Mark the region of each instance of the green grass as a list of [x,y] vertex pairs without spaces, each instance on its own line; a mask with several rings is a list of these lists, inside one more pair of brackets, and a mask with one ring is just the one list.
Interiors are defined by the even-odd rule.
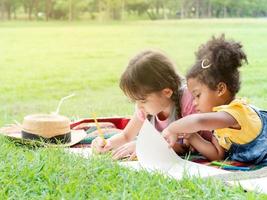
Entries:
[[[90,117],[90,113],[95,112],[100,116],[131,115],[134,107],[124,96],[118,86],[119,78],[130,57],[142,49],[155,48],[165,51],[176,62],[179,73],[184,74],[186,70],[194,61],[194,53],[200,44],[204,42],[214,34],[226,33],[227,37],[242,41],[249,60],[249,65],[242,67],[242,88],[239,95],[248,97],[257,106],[267,109],[267,98],[266,68],[267,62],[266,49],[267,20],[239,19],[235,20],[215,20],[151,21],[105,23],[101,24],[81,22],[72,23],[58,22],[0,22],[0,94],[0,125],[11,123],[15,120],[22,121],[24,115],[35,113],[49,113],[55,110],[59,99],[74,92],[77,96],[66,101],[62,106],[61,113],[72,118]],[[67,155],[60,150],[40,149],[34,150],[16,146],[1,138],[0,145],[0,188],[1,198],[21,199],[76,199],[80,198],[113,199],[144,199],[157,198],[166,199],[170,198],[187,199],[255,199],[260,197],[253,193],[245,193],[239,188],[229,188],[220,183],[198,179],[177,181],[166,179],[158,175],[152,176],[144,172],[139,173],[120,168],[108,159],[96,158],[93,162]]]
[[67,154],[61,149],[50,149],[46,148],[40,149],[29,149],[25,147],[18,147],[14,144],[1,137],[0,147],[1,151],[0,157],[1,161],[0,166],[0,187],[1,199],[263,199],[265,196],[258,196],[253,193],[244,193],[242,189],[238,187],[232,188],[226,187],[223,183],[212,180],[190,179],[186,178],[179,182],[175,180],[165,178],[159,174],[152,175],[144,171],[138,172],[129,170],[121,167],[116,163],[111,161],[108,156],[94,157],[89,160],[73,155]]

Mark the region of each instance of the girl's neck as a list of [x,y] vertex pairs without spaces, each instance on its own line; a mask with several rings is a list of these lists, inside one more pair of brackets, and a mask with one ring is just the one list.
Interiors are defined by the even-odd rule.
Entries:
[[165,108],[167,109],[165,109],[159,113],[157,115],[158,119],[162,121],[166,120],[170,115],[173,109],[173,107],[176,105],[174,103],[170,103],[168,107]]
[[227,98],[225,100],[224,105],[227,105],[231,103],[235,98],[235,96],[233,96],[229,94],[228,94]]

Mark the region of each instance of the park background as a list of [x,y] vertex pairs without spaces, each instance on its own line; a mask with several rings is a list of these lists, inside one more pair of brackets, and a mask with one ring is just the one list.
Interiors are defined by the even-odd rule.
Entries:
[[[177,65],[177,71],[183,75],[194,62],[194,53],[200,44],[204,43],[213,35],[217,36],[223,33],[230,39],[241,41],[250,63],[241,68],[242,85],[238,95],[247,97],[251,103],[267,110],[267,85],[266,81],[267,47],[266,39],[267,31],[267,0],[248,1],[244,0],[233,1],[207,0],[178,1],[172,0],[106,0],[100,1],[82,0],[0,0],[0,100],[0,125],[23,121],[23,116],[34,113],[51,113],[55,110],[60,99],[75,92],[76,96],[63,103],[60,113],[74,119],[89,117],[93,111],[99,116],[131,116],[134,106],[121,92],[118,85],[119,79],[130,58],[140,51],[146,49],[160,49],[167,53]],[[83,199],[87,198],[102,199],[166,199],[170,198],[185,199],[264,199],[265,197],[252,192],[246,193],[239,187],[229,187],[213,180],[187,179],[178,182],[158,175],[151,175],[144,172],[139,173],[120,168],[115,162],[111,162],[108,157],[95,158],[89,161],[65,153],[59,149],[30,149],[19,146],[1,137],[0,142],[0,189],[1,199]]]

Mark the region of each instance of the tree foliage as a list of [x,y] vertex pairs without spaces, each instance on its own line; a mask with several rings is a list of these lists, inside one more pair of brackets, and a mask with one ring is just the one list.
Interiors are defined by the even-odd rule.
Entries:
[[0,15],[2,20],[6,19],[8,20],[15,19],[19,16],[23,16],[30,20],[37,19],[42,19],[46,20],[53,19],[69,20],[78,19],[84,16],[90,16],[94,19],[100,16],[110,19],[119,20],[131,15],[134,15],[138,17],[145,16],[151,19],[187,18],[210,18],[214,17],[218,18],[231,17],[263,17],[267,16],[267,0],[189,0],[0,0]]

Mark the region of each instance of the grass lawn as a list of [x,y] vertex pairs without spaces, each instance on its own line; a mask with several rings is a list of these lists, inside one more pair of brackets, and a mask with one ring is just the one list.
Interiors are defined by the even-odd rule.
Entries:
[[[266,81],[267,61],[266,50],[267,20],[237,19],[235,20],[213,20],[149,21],[110,23],[103,24],[80,22],[73,23],[57,22],[0,22],[0,29],[0,106],[0,125],[11,123],[15,120],[22,121],[24,115],[35,113],[49,113],[55,110],[59,99],[72,93],[77,94],[62,105],[61,114],[74,118],[90,117],[90,113],[95,112],[100,116],[131,115],[133,111],[133,106],[124,96],[118,86],[119,77],[127,63],[129,58],[139,51],[148,48],[154,48],[163,50],[174,60],[180,73],[184,74],[186,70],[194,61],[194,53],[200,44],[204,42],[214,34],[226,33],[226,37],[242,41],[250,63],[242,68],[242,88],[239,95],[248,97],[252,103],[267,110],[267,85]],[[185,179],[179,182],[143,172],[139,173],[120,168],[116,163],[112,162],[107,157],[94,158],[93,162],[65,154],[62,150],[54,149],[29,149],[17,146],[3,138],[0,138],[0,199],[41,199],[83,199],[87,198],[102,199],[230,199],[262,199],[267,198],[253,193],[244,193],[240,187],[232,188],[225,186],[221,183],[210,180],[192,179]]]

